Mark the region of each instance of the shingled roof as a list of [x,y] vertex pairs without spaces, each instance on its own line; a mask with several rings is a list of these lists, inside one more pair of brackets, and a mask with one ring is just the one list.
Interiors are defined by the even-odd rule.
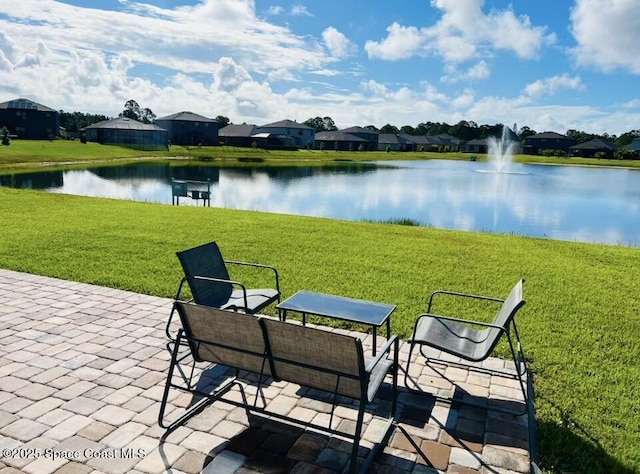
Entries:
[[43,112],[57,112],[56,110],[25,98],[20,98],[5,102],[0,103],[0,109],[14,109],[31,110],[35,110]]
[[259,128],[287,128],[308,129],[313,130],[313,128],[303,124],[290,120],[283,120],[271,123],[260,126]]
[[154,124],[147,124],[125,117],[119,117],[95,123],[84,128],[87,129],[124,129],[144,131],[166,131],[165,129]]
[[155,119],[159,121],[166,120],[186,121],[201,122],[216,122],[216,120],[208,118],[198,114],[188,111],[179,112],[161,118]]

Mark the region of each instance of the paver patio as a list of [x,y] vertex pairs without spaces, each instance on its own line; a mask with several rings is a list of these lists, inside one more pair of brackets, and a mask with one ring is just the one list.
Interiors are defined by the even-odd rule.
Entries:
[[[0,269],[0,474],[19,472],[36,473],[158,473],[162,472],[209,473],[323,473],[342,472],[347,464],[351,443],[341,438],[253,415],[228,403],[216,402],[169,435],[156,423],[170,357],[165,347],[164,326],[173,302],[168,299]],[[516,417],[476,408],[437,402],[427,396],[418,396],[400,387],[398,426],[370,471],[384,473],[526,473],[530,471],[529,424],[527,416]],[[511,405],[522,400],[516,381],[440,364],[426,366],[422,359],[411,364],[410,376],[423,390],[444,395],[462,391],[477,400]],[[283,382],[267,384],[262,394],[269,408],[303,421],[329,422],[330,402],[325,394]],[[364,458],[381,425],[376,416],[389,412],[390,387],[383,387],[381,398],[367,415],[362,451]],[[337,406],[332,424],[346,430],[353,429],[356,411],[348,403]],[[176,416],[192,402],[190,395],[173,392],[167,417]],[[491,358],[483,367],[505,369],[506,361]],[[201,376],[216,379],[221,371],[214,368]],[[400,358],[405,364],[409,349],[402,345]],[[365,345],[371,344],[371,337],[360,333]],[[229,396],[241,396],[237,390]]]

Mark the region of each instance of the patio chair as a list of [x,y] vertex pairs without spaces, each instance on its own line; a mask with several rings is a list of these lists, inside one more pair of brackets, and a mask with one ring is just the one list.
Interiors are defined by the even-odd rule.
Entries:
[[[411,338],[407,341],[410,345],[409,355],[405,375],[405,386],[409,387],[407,381],[412,352],[416,346],[420,346],[420,351],[427,361],[434,358],[425,353],[424,347],[430,347],[470,362],[480,362],[488,358],[497,345],[500,339],[504,336],[508,342],[515,367],[515,373],[492,371],[491,374],[517,378],[524,399],[524,410],[520,411],[477,403],[470,400],[455,399],[451,400],[462,404],[472,405],[514,415],[521,415],[527,412],[528,400],[526,383],[524,379],[527,369],[514,316],[525,303],[523,296],[523,284],[524,280],[520,280],[513,288],[506,300],[495,298],[440,290],[433,293],[430,297],[426,314],[420,315],[415,324]],[[492,322],[488,323],[435,314],[431,313],[435,296],[446,295],[480,300],[502,302],[500,309]],[[460,364],[473,370],[473,365]],[[447,364],[456,364],[453,362],[443,362]]]
[[[218,246],[214,241],[206,244],[176,253],[184,272],[184,276],[178,288],[175,299],[180,300],[185,281],[190,288],[193,300],[197,304],[227,310],[255,314],[275,302],[280,302],[279,276],[277,270],[273,266],[238,261],[224,260]],[[231,279],[226,265],[236,265],[273,271],[275,289],[249,289],[242,283]],[[172,341],[176,340],[170,333],[170,327],[175,311],[174,306],[166,326],[166,335]]]

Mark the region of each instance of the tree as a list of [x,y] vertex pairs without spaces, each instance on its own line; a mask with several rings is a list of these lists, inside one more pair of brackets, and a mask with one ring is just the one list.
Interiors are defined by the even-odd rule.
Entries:
[[527,126],[522,126],[524,127],[521,127],[518,133],[519,138],[522,144],[529,136],[530,136],[538,134],[537,133],[537,132]]
[[312,128],[313,128],[316,133],[326,131],[333,131],[338,130],[332,118],[327,116],[323,118],[318,116],[314,118],[310,118],[303,122],[303,124]]
[[139,120],[141,111],[139,104],[135,100],[131,99],[125,103],[123,112],[120,113],[120,117],[128,118],[134,120]]
[[0,132],[2,145],[10,145],[10,134],[8,129],[5,125]]
[[626,132],[620,135],[615,141],[615,145],[618,147],[622,147],[628,145],[632,143],[635,138],[640,138],[640,130],[631,130],[633,131]]
[[120,113],[120,117],[123,117],[139,121],[145,123],[154,123],[156,116],[151,109],[147,108],[142,109],[138,103],[134,100],[130,98],[125,104],[124,112]]
[[77,133],[82,129],[92,124],[111,118],[104,115],[83,113],[81,112],[66,112],[60,109],[59,113],[60,121],[60,126],[64,128],[68,133]]
[[391,134],[395,135],[399,134],[399,131],[397,127],[389,124],[387,124],[380,128],[379,132],[385,134]]
[[415,135],[417,134],[415,128],[409,125],[405,125],[400,128],[400,133],[406,134],[409,135]]
[[146,123],[150,124],[155,122],[156,116],[149,108],[145,108],[141,113],[141,122]]
[[218,122],[219,124],[219,128],[223,128],[230,124],[231,123],[229,118],[225,116],[221,115],[217,115],[214,120]]

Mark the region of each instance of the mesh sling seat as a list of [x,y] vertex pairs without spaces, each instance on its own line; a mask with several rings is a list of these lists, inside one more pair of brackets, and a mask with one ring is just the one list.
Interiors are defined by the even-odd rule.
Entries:
[[[505,300],[489,297],[440,290],[433,293],[430,298],[426,314],[420,315],[416,321],[412,335],[408,342],[410,346],[405,378],[406,387],[412,353],[416,346],[420,346],[420,351],[427,361],[432,358],[425,352],[424,347],[430,347],[469,362],[479,362],[489,358],[502,336],[507,339],[515,367],[514,373],[491,371],[493,374],[516,378],[524,400],[524,409],[514,410],[498,406],[492,406],[461,399],[451,400],[459,403],[477,406],[514,415],[526,414],[528,407],[528,399],[526,383],[524,379],[527,369],[514,316],[525,303],[523,296],[523,280],[519,280]],[[492,322],[488,323],[434,314],[431,311],[434,300],[437,295],[443,295],[489,301],[502,302],[500,309]]]
[[[216,242],[212,242],[176,253],[184,272],[184,276],[179,285],[175,299],[180,300],[185,281],[190,288],[193,300],[196,304],[252,314],[257,313],[273,303],[280,301],[279,275],[276,269],[271,266],[253,263],[229,260],[224,260]],[[266,271],[273,272],[274,284],[275,288],[249,289],[242,282],[232,280],[227,269],[227,265],[235,265],[255,268]],[[175,340],[170,331],[170,327],[175,311],[175,307],[171,313],[166,326],[166,335],[171,340]]]
[[[329,332],[321,329],[273,319],[226,311],[185,302],[175,302],[182,324],[172,351],[171,362],[159,413],[159,425],[173,430],[216,400],[242,407],[249,411],[353,439],[349,472],[366,472],[392,431],[397,402],[398,339],[394,336],[388,340],[376,357],[365,357],[361,341],[355,337]],[[333,405],[328,427],[304,421],[271,411],[257,404],[262,385],[270,378],[332,393]],[[185,358],[179,352],[187,350],[182,342],[186,342],[194,360],[224,365],[234,370],[244,370],[258,374],[257,391],[254,403],[248,403],[243,391],[242,402],[236,397],[223,397],[233,384],[241,385],[236,377],[216,387],[200,387],[189,378],[175,376],[176,369]],[[377,441],[362,465],[358,465],[358,453],[363,430],[365,409],[375,398],[388,373],[392,375],[392,394],[391,413]],[[169,398],[169,392],[172,388],[188,392],[203,398],[173,423],[165,423],[164,416]],[[358,411],[356,425],[353,433],[331,428],[335,406],[343,401],[342,397],[355,399]]]

